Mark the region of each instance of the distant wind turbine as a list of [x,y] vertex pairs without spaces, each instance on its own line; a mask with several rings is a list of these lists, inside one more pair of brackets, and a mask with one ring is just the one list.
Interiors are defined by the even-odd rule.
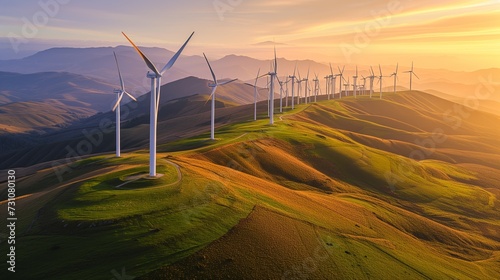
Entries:
[[[345,69],[345,67],[344,65],[341,71],[339,65],[338,68],[339,72],[338,76],[340,77],[339,88],[339,94],[341,99],[342,91],[342,83],[343,79],[345,82],[345,78],[343,78],[343,73]],[[344,96],[347,95],[347,91],[346,93],[345,91]]]
[[270,80],[269,102],[269,111],[270,125],[274,124],[274,79],[277,79],[279,83],[279,80],[277,76],[278,62],[277,64],[276,46],[274,49],[274,62],[272,66],[273,69],[267,74],[269,76]]
[[302,87],[301,85],[303,80],[301,79],[300,75],[300,71],[298,71],[298,76],[297,85],[298,89],[297,100],[297,105],[300,105],[301,91]]
[[165,66],[159,71],[156,67],[151,61],[132,41],[123,31],[122,33],[132,45],[144,61],[149,69],[153,72],[147,72],[147,77],[151,79],[151,91],[150,114],[150,162],[149,177],[156,177],[156,152],[157,130],[157,122],[159,106],[161,83],[161,79],[163,74],[172,67],[194,34],[194,31],[186,41]]
[[329,92],[330,92],[329,85],[330,87],[331,81],[331,76],[329,75],[325,76],[324,78],[326,82],[326,90],[327,98],[329,101],[330,97]]
[[396,70],[395,72],[391,74],[391,77],[394,76],[394,93],[396,93],[397,82],[398,76],[398,65],[397,63]]
[[350,86],[349,77],[348,78],[347,83],[344,84],[345,90],[345,95],[349,94],[348,93],[348,90]]
[[382,93],[383,81],[383,77],[385,76],[383,76],[380,64],[379,65],[379,72],[380,74],[378,78],[379,78],[380,88],[380,93],[379,91],[380,97],[381,100],[382,98]]
[[410,91],[412,91],[412,78],[413,76],[417,77],[418,80],[419,78],[414,72],[414,65],[412,61],[412,66],[410,71],[406,71],[403,73],[409,73],[410,75]]
[[331,73],[330,75],[331,79],[331,95],[333,100],[335,98],[336,88],[335,89],[336,83],[336,79],[338,75],[339,74],[335,75],[333,72],[333,69],[331,63],[329,64]]
[[259,68],[255,81],[253,85],[251,84],[247,84],[249,85],[253,87],[254,87],[254,121],[257,120],[257,106],[258,96],[260,96],[259,92],[258,94],[259,89],[257,85],[258,79],[267,75],[268,74],[260,75],[260,68]]
[[120,157],[121,155],[121,150],[120,131],[121,127],[120,126],[121,122],[120,109],[120,104],[124,94],[128,95],[132,100],[137,101],[137,99],[125,90],[124,82],[121,73],[118,62],[117,57],[115,52],[113,52],[118,72],[120,84],[120,89],[118,90],[114,90],[114,91],[117,95],[117,100],[112,110],[116,112],[116,157]]
[[315,104],[317,101],[318,91],[319,85],[319,81],[318,76],[315,72],[315,79],[313,79],[314,85],[314,100]]
[[211,97],[211,140],[215,140],[215,108],[216,90],[218,86],[222,86],[228,84],[237,80],[238,79],[234,79],[220,83],[219,83],[211,66],[205,54],[203,53],[204,56],[211,73],[213,80],[214,83],[209,85],[212,89],[212,91],[209,97],[209,100]]
[[358,72],[358,68],[356,65],[356,71],[354,76],[353,77],[353,92],[355,99],[357,96],[357,84]]
[[294,72],[292,76],[289,76],[290,80],[291,78],[292,84],[292,94],[291,105],[292,109],[294,109],[295,97],[295,90],[294,92],[295,84],[296,77],[295,75],[297,68],[297,62],[294,69]]
[[370,76],[367,77],[370,79],[370,98],[372,98],[373,92],[374,80],[376,76],[375,76],[372,66],[370,66]]

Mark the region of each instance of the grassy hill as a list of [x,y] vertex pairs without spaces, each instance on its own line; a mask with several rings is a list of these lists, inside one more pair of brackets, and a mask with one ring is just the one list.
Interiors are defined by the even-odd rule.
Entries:
[[[106,154],[83,159],[68,167],[63,181],[59,181],[53,168],[43,168],[17,181],[18,211],[18,262],[29,265],[31,269],[18,272],[24,279],[76,279],[80,278],[107,279],[123,273],[143,279],[277,279],[499,279],[500,272],[500,216],[499,143],[500,129],[493,126],[500,118],[488,113],[463,109],[460,116],[442,113],[456,108],[454,103],[419,92],[402,92],[397,94],[385,94],[383,99],[371,99],[366,96],[299,105],[295,110],[276,115],[276,125],[270,126],[263,111],[257,122],[249,121],[251,108],[234,106],[219,109],[218,116],[234,120],[216,130],[217,141],[208,141],[208,131],[193,127],[189,134],[177,140],[164,135],[159,137],[158,168],[163,177],[153,180],[144,177],[147,171],[148,153],[144,150],[131,151],[119,159]],[[201,123],[209,119],[187,114],[164,122],[173,131],[180,131],[183,124],[197,120]],[[146,133],[147,128],[136,127],[134,132]],[[3,183],[0,191],[5,198],[7,186]]]

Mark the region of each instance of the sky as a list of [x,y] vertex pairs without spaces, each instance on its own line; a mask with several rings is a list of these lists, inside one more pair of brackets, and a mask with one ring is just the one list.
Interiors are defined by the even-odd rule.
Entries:
[[195,31],[195,35],[185,51],[188,55],[206,53],[215,58],[231,54],[252,56],[261,59],[269,59],[273,54],[271,42],[275,42],[279,56],[292,60],[305,59],[343,64],[411,64],[412,60],[420,67],[438,69],[471,70],[500,67],[500,0],[471,1],[393,0],[354,1],[298,0],[192,0],[188,1],[154,0],[145,1],[93,0],[0,0],[0,44],[4,59],[8,56],[21,56],[32,51],[59,46],[79,47],[129,45],[120,32],[125,31],[138,45],[162,47],[175,50],[185,41],[191,32]]

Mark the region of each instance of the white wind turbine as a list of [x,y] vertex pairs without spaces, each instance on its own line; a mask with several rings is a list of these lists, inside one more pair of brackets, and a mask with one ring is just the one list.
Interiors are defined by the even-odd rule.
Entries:
[[286,82],[286,78],[285,77],[285,81],[281,81],[278,79],[277,79],[280,86],[280,113],[284,112],[283,111],[283,90],[284,92],[283,86]]
[[370,79],[370,98],[372,98],[373,92],[374,80],[376,76],[375,76],[372,66],[370,66],[370,76],[366,77]]
[[291,104],[292,110],[294,109],[295,99],[295,90],[294,92],[296,76],[295,75],[297,69],[297,65],[296,63],[294,70],[294,72],[292,76],[289,76],[290,80],[291,78],[292,84],[292,95]]
[[414,72],[414,65],[412,60],[412,66],[410,71],[406,71],[403,73],[409,73],[410,75],[410,91],[412,91],[412,79],[413,75],[419,79],[419,78]]
[[289,91],[289,87],[288,85],[291,80],[290,78],[289,80],[289,75],[286,75],[285,78],[286,79],[284,83],[285,83],[286,87],[285,92],[286,92],[285,97],[286,95],[285,100],[285,107],[288,108]]
[[308,68],[307,76],[306,77],[303,81],[305,82],[305,104],[308,104],[309,102],[309,78],[310,68]]
[[326,88],[327,98],[329,101],[330,97],[330,91],[329,87],[331,83],[331,75],[328,75],[324,77],[324,78],[326,82]]
[[318,76],[315,72],[315,79],[313,79],[314,85],[314,89],[313,93],[314,97],[314,102],[317,102],[318,90],[318,83],[319,81]]
[[161,79],[163,74],[172,67],[190,40],[194,34],[194,31],[186,41],[165,66],[159,71],[156,67],[151,61],[132,41],[123,31],[122,33],[127,39],[145,62],[147,66],[152,72],[148,71],[147,77],[151,79],[151,87],[150,118],[150,162],[149,177],[156,177],[156,154],[157,132],[157,122],[159,105],[161,84]]
[[[343,78],[343,73],[345,69],[345,67],[344,65],[341,71],[339,65],[338,68],[339,72],[338,76],[340,77],[339,86],[339,95],[341,99],[342,93],[342,80],[344,80],[345,82],[345,78]],[[345,92],[344,95],[345,97],[347,94],[347,92]]]
[[396,93],[397,82],[398,76],[397,78],[398,72],[398,65],[397,63],[396,70],[394,73],[392,73],[390,77],[394,76],[394,93]]
[[211,97],[211,140],[215,140],[215,110],[216,90],[218,86],[222,86],[228,84],[237,80],[238,79],[234,79],[227,81],[219,83],[211,66],[205,54],[203,53],[204,56],[211,73],[213,80],[214,84],[209,84],[208,86],[212,88],[212,91],[209,97],[209,100]]
[[349,78],[348,76],[347,83],[344,84],[345,90],[345,95],[348,95],[348,90],[350,86],[350,83]]
[[356,71],[354,76],[353,77],[353,92],[355,99],[357,96],[357,84],[358,72],[358,68],[356,65]]
[[247,84],[253,87],[254,89],[254,121],[257,120],[257,108],[258,96],[260,96],[259,92],[258,94],[259,89],[257,85],[258,79],[267,75],[268,74],[260,75],[260,68],[259,68],[254,84]]
[[270,77],[270,81],[269,102],[269,112],[270,124],[273,125],[274,123],[274,81],[275,77],[279,83],[279,80],[277,76],[277,67],[278,69],[277,61],[276,48],[274,48],[274,62],[272,67],[273,69],[268,73],[266,74]]
[[381,100],[382,98],[382,93],[383,81],[383,77],[385,76],[383,76],[380,64],[379,65],[379,72],[380,74],[378,78],[379,78],[380,88],[380,93],[379,91],[380,97]]
[[112,110],[116,112],[116,157],[120,157],[121,155],[121,149],[120,132],[121,134],[120,127],[121,122],[120,109],[120,104],[124,94],[128,95],[132,100],[137,101],[137,99],[125,90],[124,82],[122,77],[117,58],[116,53],[113,51],[114,56],[118,72],[120,83],[120,89],[118,90],[114,90],[114,91],[117,95],[117,100]]
[[338,75],[336,75],[333,73],[333,69],[331,64],[330,62],[330,67],[331,75],[330,73],[331,81],[331,95],[333,100],[335,98],[336,88],[335,89],[336,83],[336,79]]
[[298,71],[298,76],[297,85],[298,89],[297,100],[297,105],[300,105],[301,91],[302,87],[301,85],[303,80],[301,79],[300,75],[300,71]]

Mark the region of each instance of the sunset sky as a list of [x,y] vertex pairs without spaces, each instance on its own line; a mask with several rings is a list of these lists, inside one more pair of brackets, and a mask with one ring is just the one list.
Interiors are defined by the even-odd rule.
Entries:
[[[247,55],[264,59],[272,55],[272,45],[262,42],[277,41],[278,56],[290,59],[312,59],[322,62],[377,64],[411,63],[414,59],[420,67],[471,70],[500,66],[500,0],[483,1],[377,0],[370,1],[266,0],[209,0],[171,1],[149,0],[147,5],[139,1],[107,1],[89,0],[85,1],[67,0],[0,0],[0,33],[4,50],[15,41],[21,51],[36,43],[43,42],[48,46],[105,46],[128,45],[120,31],[124,31],[140,45],[177,49],[192,31],[197,32],[185,53],[190,55],[208,52],[213,57],[221,57],[228,54]],[[55,3],[59,6],[50,5],[45,10],[39,3]],[[29,24],[34,24],[36,30],[30,29]]]

